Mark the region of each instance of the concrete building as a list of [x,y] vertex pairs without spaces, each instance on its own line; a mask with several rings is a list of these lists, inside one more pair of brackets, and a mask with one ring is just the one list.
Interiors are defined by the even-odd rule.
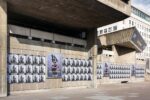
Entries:
[[[129,17],[131,12],[131,0],[86,0],[86,2],[82,0],[31,0],[27,1],[19,0],[0,0],[0,59],[0,97],[5,96],[14,92],[19,91],[36,90],[57,88],[76,87],[91,87],[95,88],[102,83],[116,82],[129,81],[136,80],[138,76],[144,80],[144,67],[134,67],[137,64],[135,59],[135,55],[136,51],[141,52],[145,47],[145,42],[136,29],[132,28],[114,33],[118,41],[115,41],[114,35],[104,35],[97,38],[97,28],[106,25],[117,22]],[[107,49],[111,48],[113,52],[107,51],[105,55],[105,48]],[[122,39],[122,35],[127,37],[123,41]],[[137,72],[132,71],[131,69],[136,69]],[[112,63],[107,63],[107,61],[114,62]],[[129,57],[128,59],[124,59],[125,57]],[[128,32],[127,36],[126,35],[125,32]],[[110,42],[107,40],[113,40]],[[135,77],[136,73],[137,77]],[[134,75],[130,74],[133,73]]]
[[131,17],[125,19],[121,21],[108,25],[98,28],[98,36],[102,35],[103,34],[111,33],[116,31],[121,30],[132,27],[136,27],[137,29],[140,33],[142,37],[143,37],[147,44],[147,46],[142,53],[137,53],[136,56],[137,60],[145,60],[146,58],[150,58],[150,37],[149,39],[150,35],[150,15],[149,15],[146,13],[140,10],[139,9],[132,6],[131,9],[132,9],[131,12]]

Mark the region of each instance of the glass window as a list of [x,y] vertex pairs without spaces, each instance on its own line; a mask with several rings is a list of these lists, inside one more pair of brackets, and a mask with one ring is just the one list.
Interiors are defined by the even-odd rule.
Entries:
[[150,16],[143,12],[133,7],[132,10],[132,12],[136,15],[149,22],[150,22]]
[[133,27],[134,23],[132,20],[132,25]]
[[112,32],[112,27],[109,27],[108,30],[108,32]]
[[129,20],[129,24],[131,24],[131,20]]
[[117,26],[113,26],[113,30],[116,31],[117,30]]
[[104,33],[107,33],[107,29],[104,29]]
[[98,33],[103,34],[103,30],[99,30],[101,31]]

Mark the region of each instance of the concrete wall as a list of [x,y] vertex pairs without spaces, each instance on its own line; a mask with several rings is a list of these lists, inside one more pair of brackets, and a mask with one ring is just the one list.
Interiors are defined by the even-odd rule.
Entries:
[[98,55],[97,60],[99,62],[115,62],[114,56],[110,56],[102,54],[100,55]]
[[[141,67],[145,68],[146,66],[146,61],[137,60],[136,57],[136,51],[132,49],[119,46],[113,45],[112,48],[112,52],[115,54],[111,56],[108,54],[102,54],[102,53],[98,55],[97,60],[99,62],[107,62],[119,64],[135,64],[142,65]],[[150,79],[148,76],[145,76],[145,78],[141,78],[131,77],[130,75],[130,78],[118,79],[111,79],[108,77],[102,77],[102,79],[98,79],[97,81],[97,85],[100,86],[102,84],[108,84],[117,83],[121,83],[122,81],[135,82],[141,82],[145,80],[145,79],[148,80]]]
[[98,55],[97,59],[99,63],[100,62],[110,62],[120,64],[136,64],[134,63],[141,64],[145,64],[145,62],[141,61],[137,61],[135,57],[136,57],[136,51],[132,49],[118,46],[113,45],[112,47],[112,51],[110,52],[113,52],[113,55],[106,54],[102,54],[102,53]]
[[114,52],[114,55],[115,63],[119,63],[122,64],[120,63],[129,64],[135,64],[136,62],[136,57],[135,59],[136,55],[136,51],[135,51],[131,49],[126,48],[117,46],[113,46],[112,48]]
[[6,0],[0,0],[0,97],[6,96],[7,94],[7,35],[8,37],[7,30],[7,5]]
[[[96,38],[96,33],[94,37],[94,34],[93,36],[89,35],[87,41],[87,48],[83,48],[71,46],[63,45],[52,43],[48,43],[40,40],[38,41],[33,40],[26,38],[28,39],[19,38],[11,36],[8,38],[10,39],[9,43],[9,53],[25,54],[46,56],[50,53],[60,53],[64,55],[62,56],[69,58],[88,59],[89,57],[93,59],[93,80],[91,81],[75,81],[63,82],[62,79],[46,79],[46,81],[42,83],[29,83],[17,84],[13,84],[9,85],[9,88],[11,92],[17,91],[32,90],[48,89],[57,88],[79,87],[97,87],[97,85],[111,83],[119,83],[124,80],[121,79],[110,79],[106,77],[99,80],[97,80],[97,63],[100,62],[111,62],[121,64],[134,64],[137,62],[135,58],[135,51],[127,48],[116,46],[112,46],[112,51],[114,55],[112,56],[107,55],[103,54],[97,55],[97,46],[96,41],[89,40],[91,37],[92,39]],[[77,39],[69,37],[59,35],[42,31],[24,28],[18,29],[20,28],[14,29],[13,27],[13,30],[11,34],[15,34],[30,37],[34,37],[38,38],[45,39],[60,41],[68,43],[69,42],[75,39],[74,43],[79,44],[86,45],[86,41],[85,40]],[[125,80],[129,80],[130,82],[134,82],[144,80],[142,79],[135,79],[131,78],[133,79],[125,79]],[[139,64],[143,64],[145,62],[139,62]],[[95,31],[91,31],[90,34]]]
[[65,36],[58,34],[55,33],[42,31],[30,28],[23,27],[14,25],[9,25],[8,28],[9,28],[9,32],[12,34],[24,36],[30,37],[39,38],[43,40],[49,40],[62,42],[66,43],[75,44],[81,45],[85,47],[87,44],[86,40],[76,38]]
[[[37,55],[41,55],[46,56],[50,53],[59,53],[63,54],[64,57],[73,58],[84,59],[88,59],[88,52],[87,54],[86,49],[76,47],[68,46],[59,45],[55,44],[45,43],[41,41],[36,41],[27,39],[23,39],[14,37],[10,37],[10,43],[9,52],[12,53],[22,54]],[[86,86],[84,87],[90,86],[91,82],[91,81],[86,82],[82,81],[76,82],[63,82],[62,79],[46,79],[46,82],[40,83],[33,83],[15,84],[11,84],[10,86],[10,90],[11,92],[16,91],[32,90],[47,89],[55,88],[70,87],[75,87]]]

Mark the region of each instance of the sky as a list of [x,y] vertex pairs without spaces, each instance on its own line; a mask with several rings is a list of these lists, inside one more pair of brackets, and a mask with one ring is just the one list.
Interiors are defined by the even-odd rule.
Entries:
[[130,0],[132,1],[132,5],[136,7],[150,15],[150,0]]

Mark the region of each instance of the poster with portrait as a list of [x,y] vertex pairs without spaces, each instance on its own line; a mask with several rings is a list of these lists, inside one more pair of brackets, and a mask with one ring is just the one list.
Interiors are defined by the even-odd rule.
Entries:
[[48,61],[47,59],[48,65],[48,69],[47,67],[48,71],[48,78],[61,78],[62,74],[61,71],[62,73],[61,69],[62,71],[62,55],[60,54],[52,53],[48,55]]
[[131,76],[136,76],[136,66],[138,65],[132,65],[131,70]]
[[103,73],[103,77],[109,77],[110,71],[110,64],[108,63],[103,63],[102,65]]

